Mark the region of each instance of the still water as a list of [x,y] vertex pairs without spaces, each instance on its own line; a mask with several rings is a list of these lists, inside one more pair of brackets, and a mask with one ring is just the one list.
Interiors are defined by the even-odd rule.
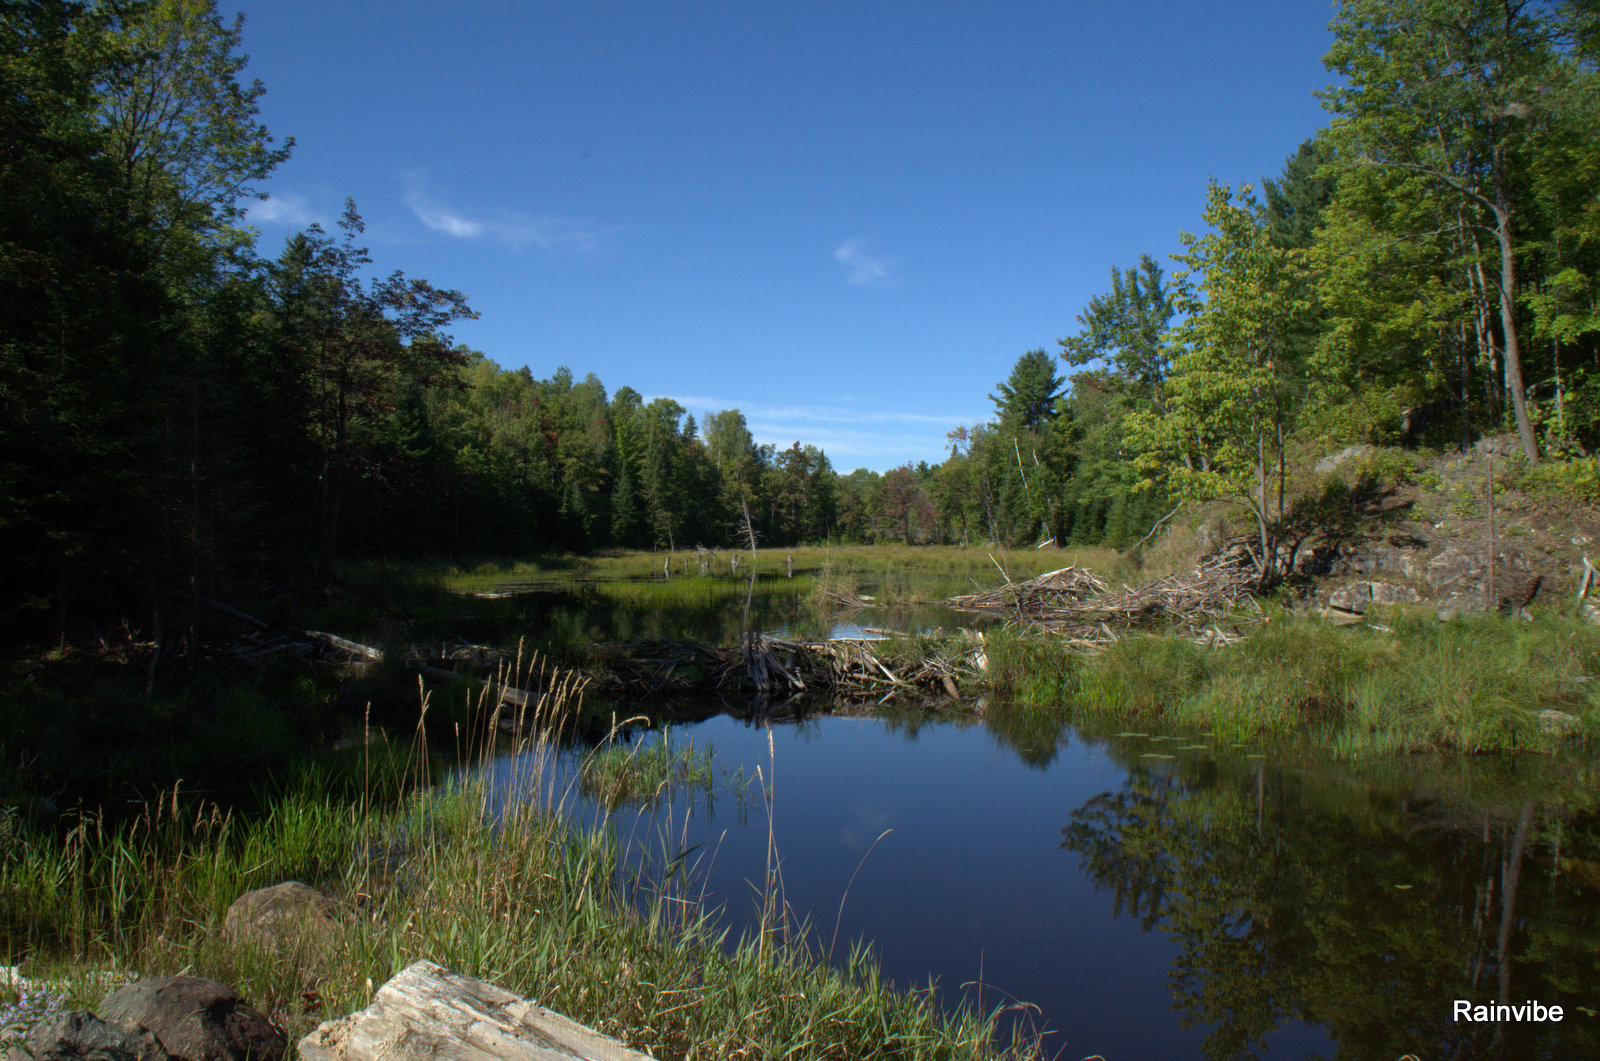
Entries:
[[[958,611],[938,603],[897,603],[892,606],[870,606],[842,614],[821,613],[795,581],[778,576],[764,576],[752,587],[738,580],[693,579],[583,580],[567,577],[535,582],[501,584],[485,595],[465,598],[430,636],[459,636],[482,642],[514,646],[532,631],[554,643],[577,644],[625,642],[646,639],[686,640],[713,645],[737,645],[746,631],[803,639],[849,636],[885,629],[912,635],[964,627],[982,628],[999,620],[994,616]],[[928,591],[927,598],[936,600],[962,586]],[[862,582],[863,591],[876,591],[874,583]]]
[[[713,792],[679,791],[649,807],[613,812],[608,824],[636,858],[661,858],[694,849],[695,886],[738,933],[755,925],[770,847],[777,855],[782,899],[837,959],[854,939],[870,941],[886,975],[902,986],[937,983],[942,997],[983,1007],[1025,1000],[1059,1057],[1136,1061],[1208,1058],[1600,1058],[1600,829],[1585,793],[1595,788],[1587,765],[1546,759],[1373,774],[1271,760],[1246,748],[1217,748],[1135,735],[1091,736],[994,708],[986,721],[948,720],[919,724],[833,717],[762,729],[723,716],[673,730],[673,740],[714,746],[720,779]],[[1562,1005],[1561,1023],[1473,1024],[1451,1020],[1454,1000]],[[493,768],[509,799],[520,764],[508,756]],[[575,799],[573,814],[600,816],[599,809]]]

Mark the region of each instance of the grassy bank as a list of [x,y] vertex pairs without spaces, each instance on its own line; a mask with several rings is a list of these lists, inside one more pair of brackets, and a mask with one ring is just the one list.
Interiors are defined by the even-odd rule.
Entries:
[[[796,578],[830,571],[874,583],[892,583],[904,577],[943,576],[957,585],[957,593],[973,578],[986,587],[1005,576],[1018,581],[1070,564],[1095,566],[1097,570],[1114,568],[1121,560],[1115,550],[1087,547],[1080,549],[1011,550],[981,546],[846,545],[758,548],[753,562],[760,578],[785,578],[791,561]],[[663,578],[663,564],[670,559],[673,578],[700,573],[698,554],[689,548],[672,552],[616,552],[584,557],[569,556],[476,562],[447,567],[383,568],[391,577],[410,573],[457,592],[485,591],[509,583],[586,578],[607,580]],[[720,550],[708,568],[711,577],[747,579],[751,560],[748,551]],[[738,558],[737,570],[729,564],[734,555]]]
[[1202,646],[1179,636],[1132,635],[1091,656],[1072,651],[1050,637],[1001,630],[987,644],[991,690],[996,696],[1030,706],[1057,708],[1074,721],[1156,731],[1207,733],[1222,741],[1255,741],[1267,738],[1308,741],[1347,759],[1436,750],[1470,753],[1551,749],[1563,737],[1600,738],[1600,691],[1589,679],[1600,670],[1600,627],[1552,614],[1530,622],[1491,616],[1440,622],[1432,616],[1395,614],[1381,623],[1345,628],[1285,613],[1251,625],[1247,637],[1226,646]]
[[[581,827],[560,811],[560,795],[509,806],[477,780],[422,789],[395,782],[426,757],[416,749],[370,759],[358,787],[326,773],[310,773],[257,817],[242,818],[170,792],[118,824],[90,815],[60,833],[37,833],[13,815],[0,830],[0,963],[25,965],[26,975],[66,981],[55,1003],[94,1006],[106,990],[90,970],[152,975],[188,972],[229,982],[298,1038],[321,1020],[363,1007],[375,985],[420,957],[499,983],[661,1058],[793,1057],[972,1058],[1028,1055],[1027,1045],[1004,1052],[990,1043],[995,1020],[965,1011],[947,1016],[930,992],[896,990],[882,981],[870,956],[858,949],[829,962],[769,898],[761,932],[733,942],[699,904],[670,848],[644,860],[619,849],[604,823]],[[290,879],[311,883],[339,899],[337,925],[274,944],[226,935],[222,918],[231,901],[247,890]],[[521,748],[528,787],[548,787],[550,745],[538,741]]]

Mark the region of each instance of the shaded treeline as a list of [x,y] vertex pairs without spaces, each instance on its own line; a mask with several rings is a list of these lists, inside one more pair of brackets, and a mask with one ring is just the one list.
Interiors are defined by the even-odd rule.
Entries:
[[[1344,81],[1325,95],[1334,120],[1255,195],[1214,184],[1200,237],[1186,235],[1171,278],[1149,257],[1111,272],[1110,291],[1089,301],[1058,356],[1028,350],[994,392],[995,420],[955,431],[940,462],[838,475],[817,447],[757,445],[737,409],[696,422],[678,404],[559,369],[543,380],[455,344],[444,329],[472,313],[463,294],[372,267],[353,202],[331,234],[314,225],[267,258],[240,210],[286,153],[256,120],[260,83],[242,84],[241,23],[223,24],[210,0],[110,4],[16,0],[0,9],[0,552],[10,562],[0,614],[17,628],[66,634],[77,617],[133,615],[162,635],[193,623],[193,597],[286,577],[326,589],[340,557],[481,555],[623,547],[735,545],[747,520],[763,545],[821,541],[1136,543],[1180,497],[1233,497],[1253,512],[1265,546],[1282,520],[1296,443],[1461,441],[1489,431],[1517,430],[1526,459],[1587,454],[1600,440],[1600,137],[1593,5],[1452,0],[1350,0],[1338,11],[1328,65]],[[1600,495],[1593,460],[1567,467],[1563,486]]]

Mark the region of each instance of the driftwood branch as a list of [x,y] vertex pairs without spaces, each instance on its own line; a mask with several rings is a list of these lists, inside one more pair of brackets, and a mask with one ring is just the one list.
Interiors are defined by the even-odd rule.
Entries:
[[451,972],[424,960],[407,967],[380,988],[365,1011],[324,1023],[298,1043],[302,1061],[623,1061],[649,1061],[648,1056],[494,984]]

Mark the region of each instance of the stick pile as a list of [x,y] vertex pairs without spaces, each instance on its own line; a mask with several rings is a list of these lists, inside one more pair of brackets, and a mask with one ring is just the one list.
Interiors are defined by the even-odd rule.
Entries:
[[1051,632],[1085,648],[1098,648],[1118,639],[1117,630],[1171,621],[1203,631],[1207,642],[1233,639],[1215,626],[1214,620],[1230,607],[1252,602],[1255,574],[1249,564],[1230,554],[1204,562],[1192,574],[1167,576],[1139,586],[1112,591],[1091,573],[1070,567],[1025,582],[1009,584],[984,593],[949,598],[948,604],[954,608],[979,611],[1006,611],[1033,628]]
[[949,640],[938,651],[922,652],[909,661],[894,660],[874,651],[875,639],[842,638],[821,642],[804,642],[756,635],[747,635],[743,647],[748,679],[760,695],[769,697],[811,691],[845,699],[886,701],[898,693],[941,696],[959,700],[958,681],[974,678],[983,669],[981,648],[964,640]]
[[898,694],[959,698],[958,682],[975,677],[982,668],[981,647],[965,640],[951,639],[942,648],[903,662],[873,650],[874,639],[856,638],[811,642],[747,634],[737,648],[717,648],[691,642],[642,641],[610,646],[603,672],[594,678],[595,687],[613,695],[637,699],[687,693],[753,695],[764,700],[817,696],[838,699],[885,701]]
[[997,588],[973,594],[955,596],[948,599],[949,606],[963,610],[1019,612],[1029,614],[1104,593],[1108,587],[1103,581],[1085,569],[1069,566],[1020,582],[1009,582]]

